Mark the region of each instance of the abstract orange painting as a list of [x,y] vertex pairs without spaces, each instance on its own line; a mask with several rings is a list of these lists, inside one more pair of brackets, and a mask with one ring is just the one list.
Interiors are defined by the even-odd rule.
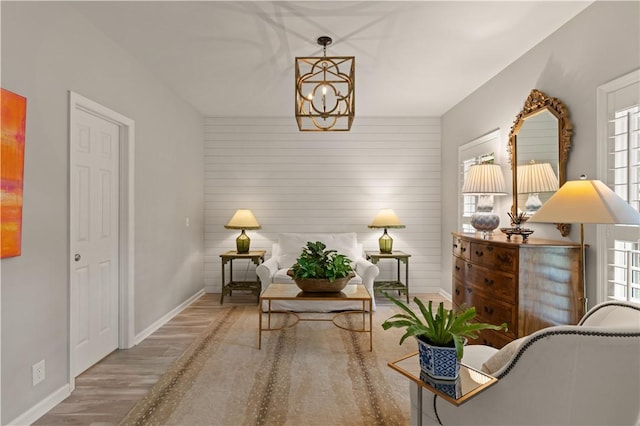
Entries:
[[0,121],[1,132],[0,181],[1,192],[0,197],[0,258],[19,256],[21,251],[24,161],[25,145],[26,117],[26,98],[6,90],[0,89],[1,110]]

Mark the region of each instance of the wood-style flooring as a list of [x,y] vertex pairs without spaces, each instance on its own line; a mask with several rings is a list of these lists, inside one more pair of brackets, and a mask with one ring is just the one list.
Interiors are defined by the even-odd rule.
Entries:
[[[34,423],[36,425],[117,425],[135,405],[150,389],[167,369],[189,346],[193,341],[211,322],[211,313],[214,306],[219,307],[220,295],[208,293],[201,297],[143,341],[131,349],[115,351],[77,377],[75,381],[75,389],[71,395]],[[255,297],[250,295],[235,294],[231,297],[225,297],[224,305],[243,304],[256,304]],[[444,299],[438,295],[418,295],[422,300],[431,299],[437,302]],[[383,297],[377,297],[376,302],[385,304],[391,303]]]

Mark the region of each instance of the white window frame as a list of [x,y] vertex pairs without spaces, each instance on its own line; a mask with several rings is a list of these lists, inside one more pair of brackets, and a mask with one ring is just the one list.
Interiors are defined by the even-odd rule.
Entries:
[[[608,176],[607,170],[608,166],[608,141],[609,101],[610,95],[618,91],[622,90],[626,87],[640,83],[640,68],[612,81],[597,87],[597,154],[598,162],[597,167],[598,179],[607,184]],[[596,241],[597,249],[597,265],[596,302],[600,303],[609,299],[607,288],[608,276],[608,252],[609,248],[607,245],[608,237],[616,225],[597,225],[597,237]]]
[[[496,129],[488,133],[462,145],[458,149],[458,189],[459,193],[458,200],[458,230],[465,231],[464,227],[466,223],[470,226],[470,217],[465,217],[464,214],[465,197],[470,197],[477,198],[477,196],[462,195],[461,190],[464,183],[465,171],[465,163],[469,164],[472,162],[474,163],[486,155],[493,153],[494,161],[498,163],[497,153],[500,140],[500,129]],[[467,203],[471,203],[475,204],[477,200],[467,200]]]

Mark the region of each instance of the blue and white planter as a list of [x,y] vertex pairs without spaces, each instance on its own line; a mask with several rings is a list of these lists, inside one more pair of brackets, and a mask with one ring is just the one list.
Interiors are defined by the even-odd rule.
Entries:
[[450,347],[434,346],[416,337],[418,344],[419,354],[419,358],[421,370],[434,379],[445,380],[454,380],[458,378],[460,365],[456,355],[456,351],[455,347]]

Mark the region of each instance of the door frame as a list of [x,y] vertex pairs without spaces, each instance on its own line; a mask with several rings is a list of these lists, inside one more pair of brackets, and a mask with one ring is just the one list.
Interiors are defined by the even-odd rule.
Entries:
[[[134,268],[135,264],[134,241],[135,214],[134,207],[134,173],[135,121],[74,92],[69,90],[69,146],[71,147],[73,124],[77,121],[76,111],[81,110],[117,125],[119,129],[119,233],[119,256],[118,287],[119,291],[118,312],[118,348],[127,349],[135,345],[134,312]],[[71,281],[71,265],[68,278],[69,286],[69,377],[70,391],[75,390],[75,378],[74,373],[75,359],[71,332],[77,320],[74,315],[71,303],[75,296]],[[74,260],[71,251],[71,241],[69,240],[68,264],[72,265]],[[71,192],[71,148],[69,153],[69,187]],[[71,226],[71,216],[69,211],[69,230]],[[71,203],[71,196],[69,196],[69,206]]]

